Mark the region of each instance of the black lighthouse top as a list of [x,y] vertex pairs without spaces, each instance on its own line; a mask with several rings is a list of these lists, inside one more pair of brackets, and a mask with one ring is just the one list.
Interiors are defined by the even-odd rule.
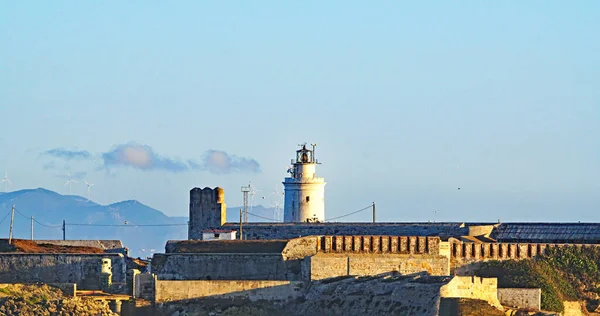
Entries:
[[311,150],[306,147],[306,143],[298,146],[302,146],[301,149],[297,150],[296,153],[296,159],[295,163],[298,164],[307,164],[318,163],[315,158],[314,155],[316,144],[312,144],[313,149]]

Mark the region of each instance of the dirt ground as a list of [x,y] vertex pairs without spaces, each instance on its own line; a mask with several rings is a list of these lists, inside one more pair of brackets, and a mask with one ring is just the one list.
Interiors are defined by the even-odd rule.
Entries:
[[2,239],[0,242],[0,252],[34,253],[101,253],[105,252],[102,249],[93,247],[66,246],[62,246],[49,244],[39,244],[34,241],[30,240],[18,239],[13,239],[11,244],[9,244],[7,239]]

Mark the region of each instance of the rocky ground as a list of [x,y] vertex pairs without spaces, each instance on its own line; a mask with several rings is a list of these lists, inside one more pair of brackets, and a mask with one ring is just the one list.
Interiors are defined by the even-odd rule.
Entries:
[[57,316],[70,315],[93,316],[119,316],[109,310],[108,303],[64,296],[61,290],[44,285],[27,285],[15,284],[13,285],[4,285],[0,286],[0,316],[13,316]]

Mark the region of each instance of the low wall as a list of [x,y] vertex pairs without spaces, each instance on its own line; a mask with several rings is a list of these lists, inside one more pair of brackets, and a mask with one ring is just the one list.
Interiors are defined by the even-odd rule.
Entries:
[[154,254],[151,264],[152,272],[161,280],[292,280],[300,278],[300,268],[294,275],[294,271],[288,271],[286,263],[280,253],[252,254],[244,254],[228,253],[218,254],[190,253],[188,254]]
[[523,308],[535,310],[541,310],[541,289],[537,288],[498,288],[497,296],[501,304],[507,306],[518,308]]
[[586,312],[584,312],[585,308],[583,307],[581,302],[577,301],[563,301],[564,307],[564,311],[562,315],[565,316],[583,316],[589,314]]
[[431,275],[438,276],[449,275],[449,262],[447,257],[427,255],[374,254],[318,254],[307,259],[308,263],[303,266],[304,269],[308,268],[310,280],[319,280],[341,276],[345,276],[352,275],[357,276],[376,275],[394,271],[403,274],[410,274],[422,272],[426,272]]
[[477,299],[486,301],[491,305],[500,309],[503,309],[497,295],[497,278],[486,278],[471,276],[454,276],[449,283],[441,287],[440,294],[442,298],[458,298]]
[[294,299],[298,296],[304,286],[302,282],[279,281],[267,280],[243,281],[208,281],[204,280],[196,281],[187,281],[155,280],[155,302],[168,302],[182,300],[203,298],[208,299],[247,299],[251,301],[263,300],[283,302]]
[[110,258],[112,263],[112,270],[113,274],[112,279],[113,283],[125,283],[126,277],[126,262],[124,256],[120,254],[41,254],[19,253],[0,253],[0,283],[33,283],[37,282],[50,283],[76,283],[78,289],[89,289],[91,290],[100,288],[99,280],[100,262],[102,258]]

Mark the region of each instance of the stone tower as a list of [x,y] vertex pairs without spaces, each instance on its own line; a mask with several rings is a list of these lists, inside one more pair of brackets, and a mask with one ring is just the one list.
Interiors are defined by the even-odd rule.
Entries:
[[284,194],[285,198],[284,205],[284,222],[307,222],[324,221],[325,212],[324,205],[324,191],[325,183],[324,179],[316,177],[316,167],[318,163],[314,156],[314,144],[312,150],[307,149],[305,143],[296,153],[295,161],[292,159],[292,166],[288,171],[292,176],[285,178],[284,185]]
[[226,205],[224,199],[224,189],[217,187],[213,189],[207,187],[203,189],[193,188],[190,192],[189,220],[188,235],[188,239],[193,240],[198,240],[202,238],[202,231],[206,229],[211,229],[220,228],[226,221]]

